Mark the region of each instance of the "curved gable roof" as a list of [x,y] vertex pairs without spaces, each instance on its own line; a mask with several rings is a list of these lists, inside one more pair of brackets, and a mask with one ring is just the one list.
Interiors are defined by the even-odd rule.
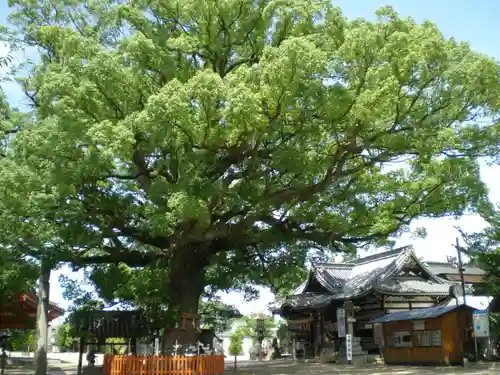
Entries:
[[[308,279],[295,291],[294,295],[308,293],[308,287],[313,278],[330,293],[339,299],[351,298],[365,294],[373,290],[379,290],[417,293],[446,294],[451,283],[435,275],[426,264],[420,261],[410,245],[400,248],[362,258],[345,263],[325,263],[315,264],[310,272]],[[392,282],[383,283],[401,271],[411,261],[417,266],[428,276],[429,282],[421,281],[396,283]]]

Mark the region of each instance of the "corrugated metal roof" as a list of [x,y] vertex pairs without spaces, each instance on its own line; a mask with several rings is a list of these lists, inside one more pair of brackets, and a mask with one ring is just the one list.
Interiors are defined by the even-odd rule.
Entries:
[[[485,296],[466,296],[466,305],[474,309],[479,310],[484,310],[488,309],[490,305],[493,300],[493,297]],[[452,306],[454,303],[456,306],[456,300],[454,299],[448,302],[447,306]],[[459,304],[463,304],[463,297],[458,297]]]
[[[459,270],[451,264],[442,262],[426,262],[427,267],[434,273],[438,275],[459,275]],[[484,275],[485,271],[478,267],[468,264],[464,264],[464,275]]]
[[382,316],[371,321],[370,323],[385,323],[398,321],[415,320],[422,320],[427,319],[436,318],[452,311],[460,307],[471,308],[463,305],[455,306],[445,306],[426,308],[394,313]]

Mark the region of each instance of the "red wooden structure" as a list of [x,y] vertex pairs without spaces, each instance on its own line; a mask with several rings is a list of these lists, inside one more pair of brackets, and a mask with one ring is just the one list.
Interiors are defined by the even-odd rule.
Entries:
[[169,356],[165,355],[157,356],[115,356],[108,355],[104,357],[103,375],[108,375],[219,375],[224,373],[224,355],[196,356]]
[[[6,300],[0,301],[0,330],[5,329],[35,329],[36,314],[38,299],[35,293],[23,293],[15,297],[10,298]],[[49,305],[49,321],[56,319],[64,314],[65,311],[54,303],[50,302]]]

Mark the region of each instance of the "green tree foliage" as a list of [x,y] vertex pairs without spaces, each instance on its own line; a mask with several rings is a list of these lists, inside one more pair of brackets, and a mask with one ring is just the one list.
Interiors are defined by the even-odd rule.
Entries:
[[500,214],[489,210],[483,217],[488,222],[489,226],[481,232],[475,233],[467,233],[461,231],[462,237],[467,245],[461,249],[475,262],[475,264],[486,272],[485,284],[480,286],[480,292],[493,296],[500,296]]
[[[13,59],[11,55],[8,55],[4,56],[0,56],[0,68],[5,67],[6,67],[11,63]],[[1,44],[1,40],[0,42]]]
[[243,317],[235,306],[225,304],[220,301],[220,299],[215,298],[211,300],[201,300],[199,311],[201,318],[202,327],[212,329],[216,332],[222,332],[228,329],[230,323],[237,319]]
[[241,330],[237,330],[231,335],[230,340],[230,342],[228,350],[230,355],[235,356],[241,355],[241,354],[243,350],[243,343],[244,335]]
[[0,299],[8,298],[8,297],[19,294],[22,292],[31,290],[35,287],[38,274],[38,266],[32,261],[26,260],[22,258],[10,251],[0,248]]
[[106,345],[105,352],[106,354],[119,355],[124,355],[126,354],[128,349],[127,346],[127,340],[124,338],[107,338],[106,341]]
[[63,297],[67,300],[73,301],[68,313],[69,312],[66,322],[69,327],[69,335],[73,337],[81,337],[86,334],[81,329],[81,322],[79,314],[84,311],[97,311],[101,310],[105,307],[105,303],[101,300],[91,288],[91,285],[84,280],[74,280],[62,274],[59,279],[60,284],[63,290]]
[[69,324],[65,323],[57,327],[55,334],[55,345],[60,348],[61,351],[72,350],[72,349],[74,345],[74,339],[71,334],[71,329]]
[[[467,233],[462,230],[460,231],[466,244],[465,248],[462,249],[475,263],[479,267],[485,271],[485,283],[476,287],[476,292],[486,295],[492,296],[496,299],[494,303],[498,306],[498,302],[500,298],[500,213],[493,210],[486,210],[482,212],[482,216],[489,225],[483,231],[476,233]],[[500,313],[493,311],[490,315],[490,331],[496,333],[495,337],[500,337]]]
[[10,350],[15,351],[20,351],[27,352],[28,350],[32,352],[34,351],[35,337],[35,330],[10,330],[11,337],[9,341]]
[[[244,322],[244,326],[237,328],[244,336],[252,338],[254,342],[258,340],[257,327],[257,321],[258,315],[253,315],[250,317],[244,317],[239,320]],[[266,338],[275,337],[275,328],[277,328],[276,323],[272,317],[266,316],[264,319],[264,337]]]
[[[168,311],[197,312],[200,295],[207,289],[242,288],[250,283],[269,285],[278,293],[301,280],[300,271],[316,250],[347,251],[361,245],[386,243],[388,236],[406,231],[413,218],[459,214],[483,204],[486,198],[475,156],[497,150],[489,147],[497,127],[477,126],[476,118],[496,115],[499,101],[498,66],[495,60],[472,51],[466,44],[445,39],[433,23],[416,24],[413,20],[399,17],[391,8],[379,9],[377,21],[348,20],[328,1],[302,0],[250,0],[149,2],[144,0],[82,2],[12,0],[12,21],[24,44],[37,47],[40,57],[28,76],[20,79],[33,106],[33,126],[16,134],[11,157],[0,164],[0,193],[7,198],[0,203],[4,238],[26,254],[77,264],[126,264],[133,269],[146,266],[146,273],[164,270],[162,282],[154,280],[153,298],[163,298]],[[117,272],[121,266],[109,266],[108,272]]]
[[276,334],[277,337],[280,341],[281,342],[284,340],[289,338],[289,334],[288,325],[286,321],[280,321],[278,325],[278,328]]

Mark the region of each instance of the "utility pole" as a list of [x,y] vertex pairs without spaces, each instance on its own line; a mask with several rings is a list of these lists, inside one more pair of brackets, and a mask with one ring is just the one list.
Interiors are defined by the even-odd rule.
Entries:
[[459,239],[457,236],[456,240],[456,244],[455,246],[457,251],[458,261],[458,269],[460,277],[462,289],[463,297],[463,304],[466,305],[466,293],[464,277],[464,272],[465,270],[463,266],[461,252],[459,243]]

